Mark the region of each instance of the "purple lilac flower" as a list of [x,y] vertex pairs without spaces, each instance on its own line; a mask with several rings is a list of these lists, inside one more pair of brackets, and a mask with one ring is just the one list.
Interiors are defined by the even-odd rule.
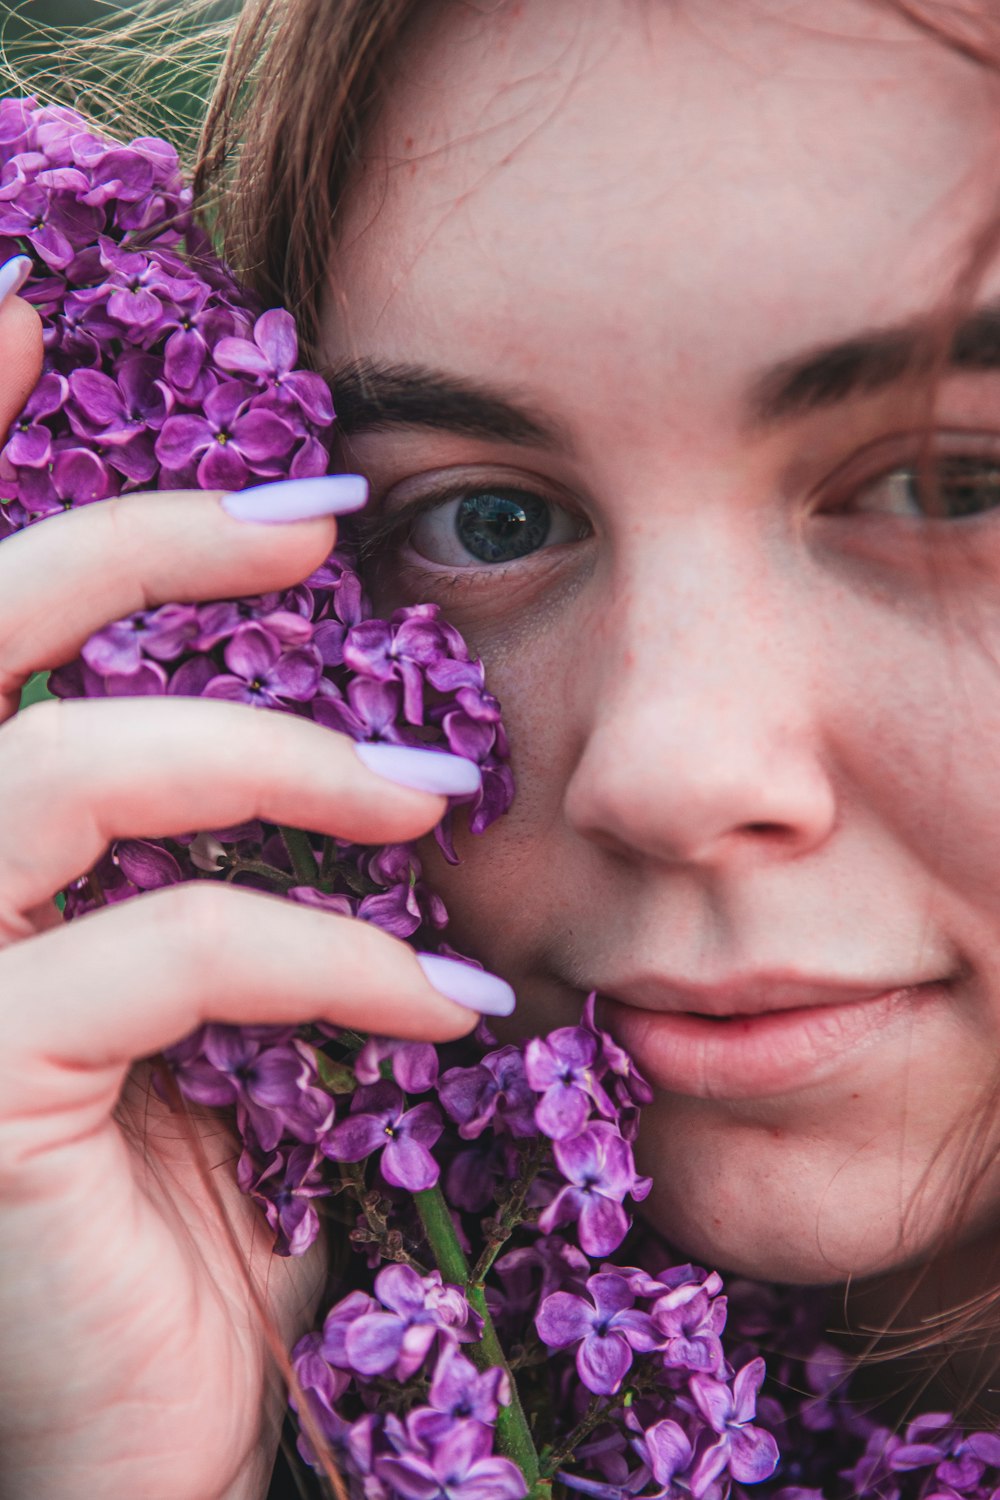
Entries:
[[690,1380],[691,1393],[700,1411],[716,1435],[716,1440],[701,1453],[691,1478],[691,1490],[694,1500],[700,1500],[712,1482],[726,1470],[739,1482],[757,1483],[769,1477],[776,1469],[779,1454],[776,1442],[771,1434],[752,1424],[756,1411],[756,1397],[765,1376],[764,1360],[758,1357],[742,1368],[736,1376],[731,1390],[727,1384],[711,1376],[696,1374]]
[[95,632],[82,648],[83,660],[97,673],[103,675],[128,675],[138,672],[144,664],[143,652],[161,662],[175,660],[197,635],[198,621],[196,606],[188,604],[166,604],[156,609],[136,612]]
[[558,1290],[545,1299],[535,1320],[536,1329],[548,1347],[558,1349],[574,1344],[578,1373],[588,1389],[598,1394],[612,1394],[618,1391],[632,1364],[634,1351],[648,1352],[657,1346],[658,1338],[649,1315],[634,1307],[634,1297],[625,1278],[613,1272],[602,1272],[587,1279],[585,1297]]
[[237,1166],[237,1181],[242,1191],[259,1203],[275,1236],[274,1253],[284,1256],[301,1256],[316,1240],[320,1231],[320,1222],[313,1200],[331,1194],[331,1185],[323,1180],[321,1168],[322,1157],[315,1147],[303,1144],[293,1148],[286,1157],[281,1151],[275,1151],[263,1167],[258,1168],[251,1153],[244,1148]]
[[579,1135],[554,1143],[555,1161],[566,1183],[539,1217],[539,1228],[546,1233],[564,1223],[578,1220],[580,1245],[588,1255],[603,1256],[612,1254],[624,1238],[629,1226],[628,1216],[621,1205],[627,1194],[640,1202],[652,1188],[652,1178],[636,1176],[631,1148],[611,1124],[599,1121],[588,1125]]
[[27,241],[47,265],[57,270],[64,270],[72,264],[77,249],[93,239],[102,219],[99,209],[77,202],[66,192],[47,192],[44,187],[7,173],[5,168],[4,180],[0,182],[0,234]]
[[42,376],[31,395],[11,431],[11,435],[3,451],[3,457],[12,467],[45,468],[52,456],[52,430],[43,420],[60,411],[67,401],[69,385],[65,377],[54,372]]
[[255,623],[247,623],[238,627],[225,647],[224,660],[230,672],[213,676],[202,689],[202,696],[247,703],[261,707],[277,707],[287,701],[299,702],[309,699],[315,691],[320,678],[321,666],[316,653],[309,646],[283,651],[280,643],[270,631]]
[[355,1290],[346,1295],[328,1311],[323,1325],[322,1338],[316,1346],[323,1358],[332,1366],[347,1370],[352,1368],[351,1360],[347,1352],[347,1335],[353,1324],[363,1316],[381,1309],[377,1299],[359,1290]]
[[520,1500],[527,1494],[527,1486],[519,1469],[508,1459],[493,1456],[491,1430],[481,1423],[469,1420],[453,1423],[435,1442],[424,1435],[418,1438],[412,1416],[395,1455],[376,1459],[376,1472],[390,1484],[395,1494],[406,1500]]
[[119,840],[113,844],[111,850],[112,862],[119,865],[129,881],[139,890],[151,890],[178,883],[184,878],[177,860],[169,851],[149,841],[139,840]]
[[359,1088],[352,1099],[351,1113],[325,1136],[322,1143],[323,1152],[333,1160],[358,1161],[381,1150],[380,1167],[386,1181],[397,1187],[419,1192],[437,1183],[440,1167],[429,1151],[441,1134],[443,1123],[439,1109],[428,1100],[406,1110],[403,1091],[388,1080]]
[[470,1068],[456,1067],[442,1075],[439,1086],[439,1097],[447,1113],[459,1126],[459,1135],[466,1140],[478,1138],[488,1127],[505,1132],[516,1138],[528,1138],[536,1133],[534,1116],[535,1098],[527,1077],[522,1049],[509,1045],[486,1054],[479,1063]]
[[458,1288],[444,1284],[438,1271],[421,1278],[409,1265],[391,1265],[379,1272],[374,1281],[375,1296],[382,1305],[352,1318],[344,1333],[344,1353],[349,1367],[367,1376],[393,1371],[394,1378],[403,1382],[421,1367],[435,1342],[477,1340],[483,1325]]
[[[651,1311],[652,1323],[658,1337],[664,1364],[671,1367],[701,1371],[717,1375],[722,1372],[725,1363],[720,1336],[726,1324],[727,1306],[725,1297],[710,1295],[706,1284],[701,1285],[688,1283],[667,1292],[656,1300]],[[714,1282],[721,1284],[717,1275]]]
[[458,1351],[457,1347],[449,1343],[444,1346],[438,1358],[428,1394],[430,1408],[442,1415],[442,1428],[452,1421],[470,1418],[487,1425],[494,1425],[500,1405],[508,1405],[511,1397],[509,1376],[499,1366],[479,1373],[473,1364]]
[[258,380],[278,397],[281,405],[295,404],[318,426],[328,425],[333,419],[333,407],[328,388],[321,378],[314,373],[295,369],[298,353],[294,318],[285,310],[273,309],[262,314],[254,323],[252,339],[221,337],[214,348],[214,360],[220,368],[242,379]]
[[237,1105],[238,1117],[262,1151],[273,1152],[285,1130],[309,1144],[326,1138],[334,1112],[334,1102],[315,1085],[315,1073],[308,1048],[294,1040],[267,1045],[251,1029],[209,1024],[192,1038],[170,1050],[169,1055],[184,1093],[195,1102],[215,1107]]
[[418,1094],[431,1090],[437,1081],[439,1064],[437,1051],[431,1043],[409,1042],[370,1036],[354,1059],[353,1068],[360,1083],[373,1084],[381,1079],[381,1063],[390,1059],[394,1081],[406,1094]]
[[183,414],[166,418],[155,445],[156,458],[166,469],[184,474],[193,472],[199,488],[237,490],[247,485],[251,473],[280,473],[280,458],[289,453],[299,435],[298,428],[279,414],[252,406],[253,389],[240,381],[222,383],[209,392],[203,403],[203,415]]
[[539,1130],[554,1140],[564,1140],[579,1133],[588,1119],[593,1105],[606,1118],[614,1118],[616,1110],[596,1077],[595,1066],[598,1049],[596,1038],[582,1027],[567,1027],[551,1032],[546,1038],[534,1038],[528,1042],[524,1056],[526,1076],[532,1089],[543,1094],[533,1114]]

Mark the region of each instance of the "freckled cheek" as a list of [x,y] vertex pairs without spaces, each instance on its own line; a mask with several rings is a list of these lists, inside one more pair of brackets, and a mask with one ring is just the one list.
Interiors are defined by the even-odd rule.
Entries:
[[879,670],[873,661],[871,670],[880,690],[866,692],[851,715],[848,704],[840,707],[843,756],[850,774],[857,779],[869,808],[894,832],[936,880],[953,889],[971,891],[985,880],[1000,902],[1000,635],[993,621],[993,640],[984,634],[972,639],[964,627],[930,643],[900,642],[897,650],[886,640]]
[[470,835],[461,812],[455,819],[455,846],[462,863],[449,867],[430,837],[420,844],[429,880],[445,901],[451,921],[445,937],[456,946],[464,941],[469,952],[508,971],[541,939],[566,896],[566,844],[561,804],[573,766],[578,733],[563,687],[571,663],[562,659],[563,644],[551,635],[546,641],[514,638],[494,654],[475,641],[486,663],[486,683],[499,699],[511,747],[516,790],[512,809],[481,835]]

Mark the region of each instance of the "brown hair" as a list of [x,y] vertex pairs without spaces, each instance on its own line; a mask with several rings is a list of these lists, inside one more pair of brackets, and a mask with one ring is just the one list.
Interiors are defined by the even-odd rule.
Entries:
[[[391,56],[405,28],[432,0],[246,0],[231,34],[216,86],[208,103],[195,161],[195,181],[209,223],[238,274],[269,305],[285,305],[296,315],[304,357],[315,362],[320,300],[335,250],[341,213],[366,136],[389,86]],[[1000,70],[1000,19],[991,0],[976,8],[919,0],[879,0],[981,66]],[[967,262],[928,329],[928,344],[919,365],[930,412],[955,326],[1000,247],[1000,212],[989,214],[970,246]],[[1000,1278],[995,1289],[912,1334],[909,1345],[946,1365],[952,1349],[1000,1344]],[[956,1237],[980,1183],[995,1162],[995,1122],[1000,1112],[1000,1086],[968,1127],[969,1141],[950,1231]],[[145,15],[139,10],[133,28],[116,21],[117,34],[138,37],[164,25],[163,6]],[[204,44],[219,41],[219,23],[207,26],[213,0],[187,4],[185,14],[202,16]],[[869,1350],[872,1360],[899,1357],[900,1346],[896,1336]],[[177,41],[177,55],[190,55],[190,35]]]
[[[335,255],[340,217],[365,138],[390,81],[391,54],[410,19],[426,11],[432,0],[246,0],[204,122],[195,185],[208,203],[229,260],[266,303],[285,305],[296,314],[303,352],[314,361],[319,305]],[[863,1346],[867,1365],[919,1354],[924,1379],[946,1374],[953,1353],[976,1346],[985,1356],[971,1390],[955,1390],[955,1405],[974,1419],[978,1395],[994,1373],[990,1348],[1000,1348],[1000,1263],[996,1287],[969,1303],[906,1327],[908,1306],[917,1308],[925,1271],[915,1270],[910,1290],[897,1307],[893,1331],[854,1329],[851,1343]],[[927,325],[925,346],[913,359],[925,408],[927,436],[919,470],[932,500],[931,421],[938,383],[945,370],[953,333],[1000,249],[1000,201],[987,212],[969,244],[966,259]],[[1000,18],[995,0],[958,5],[937,0],[878,0],[970,61],[1000,72]],[[956,1172],[952,1216],[936,1250],[942,1254],[958,1238],[981,1185],[995,1163],[1000,1105],[1000,1072],[996,1088],[971,1118],[952,1133],[967,1135]],[[915,1400],[924,1380],[914,1381]]]

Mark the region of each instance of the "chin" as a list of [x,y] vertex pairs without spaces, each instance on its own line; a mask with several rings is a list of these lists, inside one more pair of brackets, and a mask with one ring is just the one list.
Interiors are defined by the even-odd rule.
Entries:
[[642,1206],[642,1216],[684,1259],[718,1271],[765,1281],[807,1285],[836,1285],[901,1269],[927,1258],[943,1230],[952,1198],[928,1181],[925,1192],[916,1193],[917,1183],[901,1183],[898,1153],[859,1153],[783,1129],[727,1123],[706,1131],[671,1117],[646,1122],[635,1151],[639,1170],[653,1177],[653,1188]]

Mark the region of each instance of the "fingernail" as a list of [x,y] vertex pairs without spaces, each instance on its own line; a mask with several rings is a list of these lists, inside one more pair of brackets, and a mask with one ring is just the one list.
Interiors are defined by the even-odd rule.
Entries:
[[481,773],[478,766],[470,760],[450,753],[385,743],[355,742],[354,749],[365,765],[377,774],[395,783],[409,788],[446,795],[460,795],[474,793],[481,786]]
[[513,1012],[516,1001],[515,993],[511,986],[496,975],[464,962],[429,953],[417,953],[417,959],[432,986],[448,998],[465,1007],[488,1015],[507,1016]]
[[23,287],[33,269],[33,265],[30,257],[23,255],[18,255],[6,261],[0,268],[0,305],[4,302],[8,296],[15,294]]
[[368,499],[368,483],[360,474],[335,474],[331,475],[271,482],[222,496],[221,505],[228,514],[237,520],[270,523],[290,522],[330,515],[349,514],[362,508]]

